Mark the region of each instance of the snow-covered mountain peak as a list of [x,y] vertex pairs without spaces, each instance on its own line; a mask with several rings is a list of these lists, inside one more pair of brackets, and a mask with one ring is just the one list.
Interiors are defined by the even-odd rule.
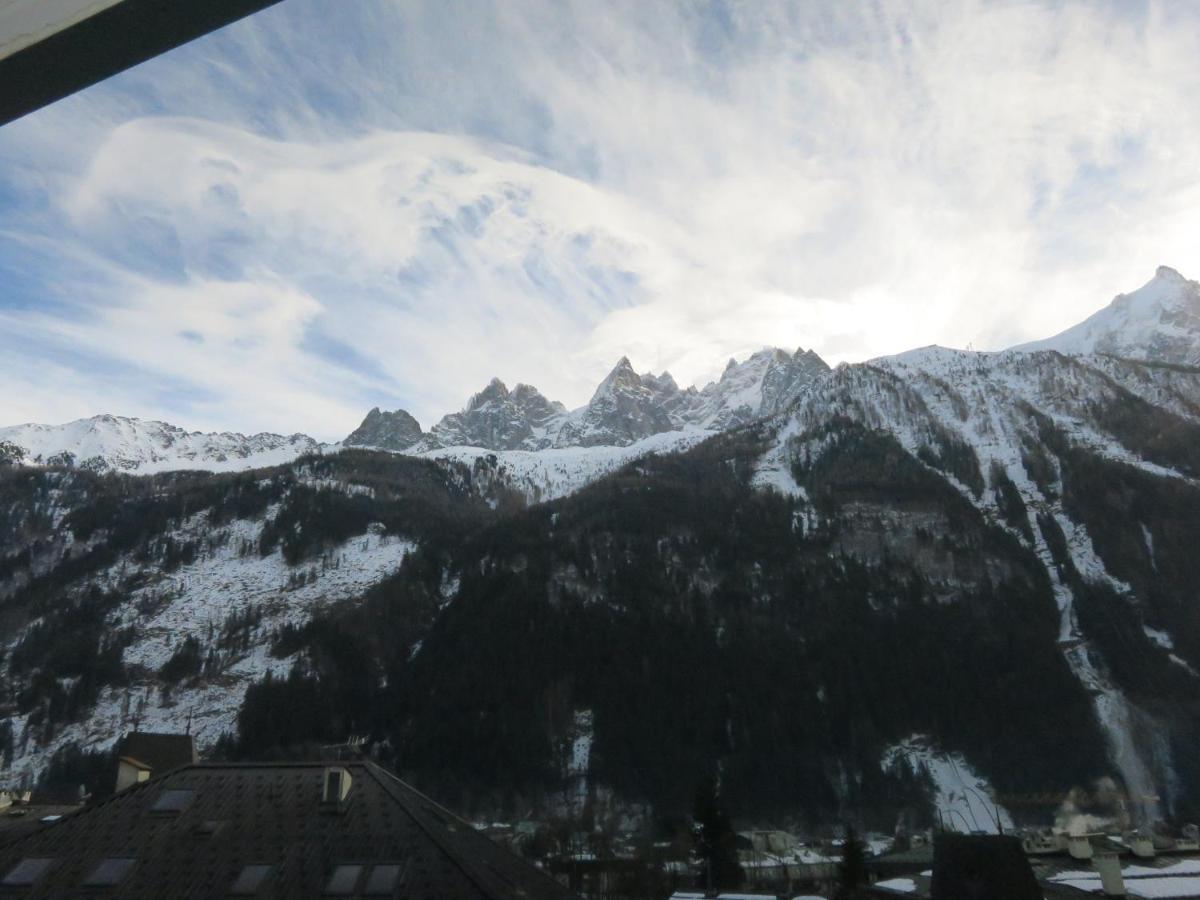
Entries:
[[1152,279],[1136,291],[1119,295],[1106,307],[1079,324],[1051,338],[1022,345],[1014,349],[1027,351],[1054,350],[1071,355],[1099,354],[1162,363],[1189,365],[1200,365],[1200,285],[1167,266],[1160,266]]
[[816,354],[799,347],[793,355],[782,349],[766,347],[752,354],[744,361],[730,360],[718,381],[709,383],[696,397],[683,415],[685,420],[706,428],[726,428],[781,411],[812,383],[830,371],[829,366]]
[[443,417],[431,430],[418,449],[459,446],[482,447],[493,449],[510,449],[527,448],[539,439],[535,432],[543,429],[551,419],[564,413],[562,404],[549,400],[532,386],[519,383],[510,391],[500,378],[493,378],[485,388],[471,398],[464,410]]
[[0,428],[0,443],[7,442],[20,448],[26,463],[79,465],[99,471],[115,470],[147,474],[173,470],[198,469],[213,471],[233,471],[281,464],[307,452],[319,451],[322,445],[304,434],[283,435],[266,433],[251,435],[230,432],[214,433],[191,432],[164,422],[104,414],[59,425],[27,424]]
[[622,356],[610,372],[599,385],[593,395],[591,402],[595,403],[599,399],[609,396],[615,391],[623,389],[634,390],[642,385],[641,379],[636,372],[627,356]]
[[491,402],[502,401],[509,397],[509,390],[503,381],[497,377],[493,377],[482,391],[472,396],[467,406],[467,410],[473,410],[478,409]]

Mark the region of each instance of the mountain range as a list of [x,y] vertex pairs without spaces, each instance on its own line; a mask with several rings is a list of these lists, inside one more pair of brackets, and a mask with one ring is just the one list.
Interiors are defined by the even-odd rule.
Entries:
[[[496,378],[470,399],[463,410],[445,415],[426,432],[407,411],[371,409],[361,424],[339,444],[325,445],[305,435],[210,433],[188,432],[166,423],[104,414],[58,426],[30,424],[0,428],[0,441],[19,449],[23,460],[34,463],[68,457],[74,464],[143,474],[189,468],[224,472],[270,465],[324,448],[364,447],[423,455],[455,447],[536,451],[574,447],[625,447],[657,434],[692,431],[721,431],[779,413],[832,371],[813,350],[764,348],[741,362],[730,359],[720,379],[701,388],[679,388],[669,372],[637,374],[627,357],[619,360],[585,406],[570,411],[529,385],[517,384],[512,390]],[[1012,348],[1014,352],[1053,351],[1072,356],[1093,355],[1188,366],[1200,366],[1200,285],[1163,265],[1148,284],[1129,294],[1122,294],[1087,320],[1053,337]],[[911,352],[888,359],[911,358]]]
[[1147,285],[1051,340],[991,354],[932,347],[831,370],[812,351],[761,350],[700,390],[618,363],[584,408],[569,411],[531,387],[494,382],[425,432],[407,412],[374,410],[340,446],[299,437],[192,435],[161,424],[105,416],[65,426],[0,429],[0,481],[0,632],[14,636],[0,645],[0,783],[44,772],[69,781],[131,721],[169,729],[191,722],[207,753],[267,755],[364,734],[408,777],[464,809],[518,815],[534,806],[571,810],[686,809],[692,789],[718,764],[738,813],[765,822],[790,814],[825,822],[850,815],[885,822],[941,793],[931,759],[952,757],[1000,795],[1061,794],[1109,776],[1125,787],[1127,812],[1143,820],[1199,814],[1200,609],[1192,589],[1200,574],[1200,286],[1163,267]]

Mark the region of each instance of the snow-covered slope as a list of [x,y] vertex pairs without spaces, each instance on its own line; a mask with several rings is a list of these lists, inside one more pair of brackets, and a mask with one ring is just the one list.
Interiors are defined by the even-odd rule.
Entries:
[[109,415],[100,415],[60,425],[27,424],[0,428],[0,444],[7,442],[23,450],[23,462],[30,464],[68,463],[101,471],[114,470],[145,474],[184,469],[198,469],[210,471],[237,471],[285,463],[303,454],[320,450],[322,445],[303,434],[283,435],[264,433],[249,436],[236,433],[209,433],[191,432],[163,422]]
[[1053,350],[1072,355],[1100,354],[1156,362],[1200,366],[1200,283],[1189,280],[1173,269],[1163,266],[1147,284],[1132,293],[1118,295],[1109,305],[1081,323],[1053,337],[1012,348],[1025,351]]
[[[123,556],[106,571],[80,585],[79,590],[98,588],[124,592],[124,600],[110,617],[112,631],[127,629],[131,637],[122,657],[136,674],[131,685],[107,688],[85,718],[57,732],[47,744],[29,740],[28,715],[11,715],[12,732],[20,737],[11,765],[0,773],[0,784],[18,782],[27,771],[37,771],[57,747],[74,742],[88,748],[103,748],[137,723],[142,730],[178,733],[190,728],[201,750],[207,749],[225,732],[231,732],[247,686],[270,672],[280,676],[289,670],[293,660],[270,656],[270,638],[274,631],[285,624],[301,625],[322,608],[360,596],[366,589],[397,570],[414,545],[374,527],[367,535],[351,538],[313,562],[297,567],[287,565],[278,549],[264,557],[257,552],[257,545],[264,523],[276,512],[270,509],[263,518],[235,521],[213,530],[205,513],[192,518],[168,536],[176,542],[202,541],[205,548],[196,560],[167,575],[156,562],[146,563],[133,555]],[[189,635],[200,637],[207,645],[224,644],[212,673],[167,693],[156,674]],[[232,616],[245,615],[252,623],[241,640],[225,633]]]
[[551,448],[537,451],[521,450],[490,450],[486,448],[457,446],[429,450],[416,454],[425,458],[460,462],[470,467],[480,491],[493,484],[517,491],[531,503],[542,502],[569,495],[630,462],[648,455],[681,452],[712,436],[715,432],[691,428],[656,434],[625,446],[599,446]]
[[927,772],[935,785],[934,805],[939,815],[948,820],[948,827],[957,830],[993,833],[1001,833],[1003,829],[1014,830],[1012,816],[998,802],[990,785],[970,765],[961,755],[940,751],[924,737],[916,735],[887,749],[882,760],[882,767],[890,770],[902,761],[915,770]]
[[[983,353],[928,347],[861,365],[843,366],[802,396],[792,411],[778,422],[775,442],[759,460],[757,483],[806,499],[790,473],[795,463],[819,458],[828,449],[828,433],[848,420],[895,437],[906,450],[943,476],[986,515],[1028,545],[1044,563],[1059,604],[1061,649],[1074,674],[1093,697],[1097,718],[1108,735],[1110,756],[1131,792],[1141,798],[1169,796],[1173,776],[1168,753],[1146,744],[1146,733],[1135,724],[1146,719],[1114,682],[1098,649],[1085,638],[1076,609],[1076,589],[1064,575],[1046,536],[1046,521],[1062,531],[1071,565],[1087,582],[1100,584],[1133,605],[1139,602],[1130,586],[1109,573],[1086,527],[1073,519],[1063,500],[1062,474],[1049,440],[1167,481],[1196,486],[1200,472],[1193,471],[1185,451],[1152,453],[1130,414],[1149,415],[1161,434],[1179,430],[1175,420],[1196,423],[1200,389],[1200,373],[1119,359],[1065,356],[1055,351]],[[1023,522],[1014,522],[1004,512],[1004,484],[1011,484],[1020,497]],[[1034,477],[1031,454],[1047,461],[1046,471]]]

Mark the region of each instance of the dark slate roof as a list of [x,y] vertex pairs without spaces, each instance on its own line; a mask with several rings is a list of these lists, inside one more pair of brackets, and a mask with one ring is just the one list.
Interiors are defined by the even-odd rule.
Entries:
[[[97,894],[82,884],[106,858],[135,860],[116,886],[98,892],[97,896],[131,898],[226,898],[247,865],[271,866],[270,873],[254,896],[268,898],[322,897],[337,865],[363,865],[357,884],[362,892],[376,866],[400,865],[401,876],[390,896],[416,900],[509,900],[563,900],[571,895],[553,879],[496,844],[457,817],[371,762],[330,762],[351,772],[352,787],[342,812],[330,811],[320,803],[325,763],[194,764],[136,786],[0,849],[0,883],[25,860],[54,860],[31,888],[0,889],[0,897],[43,898]],[[171,795],[184,808],[175,814],[152,811],[166,792],[194,792]]]
[[192,735],[165,734],[142,732],[131,732],[124,737],[118,746],[118,756],[130,758],[149,767],[153,775],[164,774],[173,769],[196,762],[196,755]]
[[945,834],[937,835],[935,840],[931,900],[1042,900],[1043,895],[1019,840],[1014,836]]
[[29,833],[48,826],[59,817],[80,810],[79,804],[37,804],[33,805],[15,805],[0,810],[0,845],[16,840]]

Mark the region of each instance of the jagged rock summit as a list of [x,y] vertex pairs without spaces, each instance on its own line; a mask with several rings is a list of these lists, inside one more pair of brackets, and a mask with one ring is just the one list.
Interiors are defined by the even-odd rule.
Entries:
[[579,411],[559,430],[557,446],[573,446],[626,445],[651,435],[676,429],[664,406],[664,401],[679,391],[673,380],[667,373],[660,377],[638,375],[624,355],[597,388],[586,407]]
[[777,348],[764,348],[740,363],[731,359],[720,379],[703,387],[681,389],[669,372],[639,374],[624,355],[601,382],[586,405],[569,412],[562,403],[550,400],[530,385],[518,384],[511,390],[497,377],[471,398],[462,411],[444,416],[428,433],[421,433],[416,421],[403,410],[385,414],[374,408],[360,427],[343,442],[348,446],[372,447],[396,451],[424,452],[453,447],[535,451],[570,447],[627,446],[658,434],[690,430],[717,431],[783,411],[803,390],[831,371],[829,367],[813,350],[798,349],[794,354]]
[[517,384],[511,392],[500,379],[494,377],[483,390],[472,397],[463,411],[445,416],[432,428],[426,444],[431,447],[474,446],[500,450],[530,448],[530,444],[538,444],[537,435],[552,418],[565,412],[565,407],[560,403],[550,401],[534,388],[524,384]]
[[418,421],[403,409],[387,412],[375,407],[368,414],[360,426],[343,441],[344,445],[369,447],[397,451],[407,450],[422,440],[424,434]]
[[1079,324],[1053,337],[1013,348],[1019,350],[1054,350],[1070,355],[1105,355],[1158,363],[1200,366],[1200,283],[1188,279],[1171,267],[1160,266],[1151,280],[1141,288],[1129,294],[1120,294],[1106,307]]

